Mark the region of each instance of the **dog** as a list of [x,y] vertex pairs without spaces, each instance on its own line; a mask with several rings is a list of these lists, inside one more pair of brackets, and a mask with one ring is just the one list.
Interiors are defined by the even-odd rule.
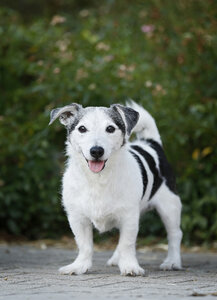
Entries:
[[[116,249],[106,265],[118,265],[121,275],[132,276],[144,276],[144,270],[139,264],[136,257],[136,241],[139,228],[139,221],[141,213],[152,209],[156,209],[162,220],[167,232],[168,244],[168,253],[166,258],[159,268],[164,270],[181,269],[180,245],[182,237],[182,232],[180,228],[181,210],[182,205],[176,190],[176,185],[173,173],[164,153],[161,138],[154,119],[146,110],[135,102],[131,101],[124,106],[119,104],[114,104],[109,107],[88,107],[84,108],[79,104],[73,103],[64,107],[53,109],[50,115],[50,125],[58,118],[67,130],[66,152],[68,157],[66,169],[62,181],[62,202],[66,212],[71,229],[74,234],[79,253],[74,262],[59,269],[61,274],[84,274],[92,267],[93,243],[93,236],[92,229],[93,225],[101,233],[118,227],[120,233],[119,241]],[[135,141],[129,143],[129,137],[134,132],[137,137]]]

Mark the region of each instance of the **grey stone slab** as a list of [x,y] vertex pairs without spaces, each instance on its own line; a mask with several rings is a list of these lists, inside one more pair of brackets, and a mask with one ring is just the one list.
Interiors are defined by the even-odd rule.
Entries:
[[120,276],[119,271],[117,267],[106,267],[106,262],[112,253],[109,251],[96,252],[94,256],[94,261],[92,270],[87,274],[76,276],[61,275],[57,272],[59,267],[69,263],[76,257],[76,252],[64,249],[49,247],[43,250],[34,247],[24,246],[10,246],[2,245],[0,248],[0,299],[10,300],[14,299],[18,300],[51,299],[81,299],[137,299],[141,298],[148,299],[195,299],[215,299],[214,295],[217,294],[217,254],[205,253],[185,253],[182,255],[184,268],[180,271],[163,271],[159,270],[159,266],[165,256],[165,252],[147,251],[144,253],[138,251],[138,257],[140,264],[146,269],[146,276],[142,277],[126,277]]

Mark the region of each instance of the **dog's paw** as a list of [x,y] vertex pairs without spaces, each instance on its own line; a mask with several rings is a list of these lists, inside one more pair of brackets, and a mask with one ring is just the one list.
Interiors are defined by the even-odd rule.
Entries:
[[124,276],[144,276],[145,274],[145,272],[143,268],[142,268],[137,264],[127,264],[120,266],[121,275]]
[[80,275],[86,273],[91,267],[91,262],[75,262],[77,261],[73,262],[73,263],[60,268],[59,270],[60,274],[69,275]]
[[114,255],[107,261],[106,265],[109,266],[117,266],[118,264],[119,259],[118,255]]
[[168,270],[180,270],[182,269],[181,262],[173,260],[166,260],[160,265],[160,269],[165,271]]
[[118,265],[118,261],[117,260],[113,260],[111,257],[107,262],[106,265],[109,266],[117,266]]

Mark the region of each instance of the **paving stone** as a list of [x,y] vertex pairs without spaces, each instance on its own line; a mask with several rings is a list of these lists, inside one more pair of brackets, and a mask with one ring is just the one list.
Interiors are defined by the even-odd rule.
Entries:
[[93,268],[86,274],[77,276],[61,275],[58,272],[58,268],[71,262],[76,256],[76,252],[64,249],[49,247],[44,250],[28,246],[12,246],[2,245],[0,248],[0,299],[10,300],[13,299],[19,300],[52,299],[56,300],[61,299],[65,300],[70,299],[136,299],[142,298],[147,299],[195,299],[214,299],[217,294],[217,254],[209,253],[185,253],[182,255],[183,259],[183,270],[179,271],[163,271],[159,270],[159,266],[165,256],[165,252],[148,251],[144,253],[138,251],[138,258],[141,265],[146,271],[146,276],[142,277],[126,277],[120,276],[119,271],[117,267],[106,267],[106,262],[113,252],[109,251],[96,252],[94,256]]

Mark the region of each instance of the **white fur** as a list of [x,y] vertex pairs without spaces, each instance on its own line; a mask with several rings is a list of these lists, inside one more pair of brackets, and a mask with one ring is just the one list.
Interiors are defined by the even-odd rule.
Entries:
[[137,133],[138,140],[139,139],[143,138],[146,139],[153,139],[159,143],[162,144],[161,138],[157,127],[154,119],[145,109],[133,101],[131,100],[127,102],[127,105],[134,109],[135,111],[139,112],[140,116],[140,117],[133,131]]
[[[139,224],[140,213],[145,210],[156,208],[167,230],[169,245],[168,255],[161,268],[165,270],[181,268],[180,249],[181,236],[180,223],[181,203],[179,197],[170,191],[164,182],[150,202],[149,199],[153,182],[153,176],[147,164],[141,156],[140,158],[145,166],[149,180],[145,195],[141,201],[143,185],[140,168],[136,160],[129,151],[129,141],[122,147],[123,137],[121,132],[108,116],[103,108],[90,108],[82,118],[79,123],[69,136],[67,143],[68,162],[62,181],[62,201],[67,214],[70,226],[74,234],[79,251],[78,255],[74,262],[59,269],[61,274],[82,274],[91,268],[92,262],[93,247],[92,226],[103,232],[116,226],[120,231],[120,238],[116,250],[107,265],[119,265],[121,275],[143,275],[144,271],[139,265],[136,256],[136,241]],[[142,138],[151,138],[161,143],[160,137],[154,119],[141,107],[134,103],[130,103],[131,107],[140,113],[140,118],[134,130]],[[96,145],[103,147],[105,151],[103,159],[107,161],[104,169],[99,173],[93,173],[88,167],[86,159],[90,160],[90,148]],[[157,153],[147,144],[142,146],[153,156],[158,167],[159,163]],[[114,126],[117,130],[112,134],[105,133],[105,128],[110,125]],[[81,134],[76,128],[82,125],[89,129],[86,134]]]

